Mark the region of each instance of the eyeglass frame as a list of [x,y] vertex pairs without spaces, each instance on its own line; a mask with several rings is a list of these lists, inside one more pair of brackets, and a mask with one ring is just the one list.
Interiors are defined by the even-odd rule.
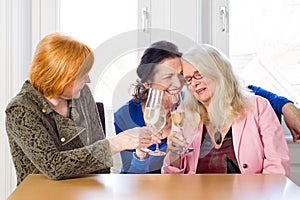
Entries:
[[188,76],[184,77],[186,85],[190,85],[192,83],[193,77],[195,80],[199,80],[203,78],[204,76],[202,74],[201,75],[199,71],[195,71],[192,76]]

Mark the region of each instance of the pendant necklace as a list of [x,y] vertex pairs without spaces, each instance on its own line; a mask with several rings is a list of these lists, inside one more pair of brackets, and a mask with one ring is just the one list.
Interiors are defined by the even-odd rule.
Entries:
[[222,136],[219,130],[217,130],[214,135],[214,138],[217,145],[220,145],[222,142]]

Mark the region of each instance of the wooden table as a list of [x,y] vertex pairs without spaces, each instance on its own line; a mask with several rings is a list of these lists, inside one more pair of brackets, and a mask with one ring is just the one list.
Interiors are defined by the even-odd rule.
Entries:
[[29,175],[16,189],[8,198],[10,200],[51,200],[56,200],[60,199],[67,200],[94,200],[98,199],[105,200],[116,200],[120,199],[139,200],[147,199],[156,200],[171,200],[180,199],[191,200],[198,199],[207,200],[220,199],[241,200],[256,200],[261,199],[280,200],[285,199],[290,200],[295,199],[300,200],[300,188],[289,179],[282,175],[264,175],[260,174],[252,175],[233,175],[225,174],[215,175],[211,174],[183,175],[170,174],[166,175],[156,174],[145,174],[141,175],[133,174],[100,174],[98,175],[90,175],[78,178],[58,181],[51,180],[42,175]]

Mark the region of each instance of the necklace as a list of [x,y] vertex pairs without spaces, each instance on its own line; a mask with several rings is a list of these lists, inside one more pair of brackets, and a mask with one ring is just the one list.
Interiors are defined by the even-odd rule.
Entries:
[[214,135],[214,138],[217,145],[220,145],[222,142],[222,136],[220,131],[218,130],[217,130]]
[[[220,145],[223,141],[223,139],[222,134],[223,133],[227,133],[231,126],[227,126],[229,127],[224,127],[221,131],[218,129],[216,131],[213,136],[211,134],[211,140],[213,140],[214,138],[215,144]],[[209,129],[209,125],[205,125],[207,131]],[[213,133],[213,130],[210,132]],[[222,132],[221,134],[221,132],[222,130]]]

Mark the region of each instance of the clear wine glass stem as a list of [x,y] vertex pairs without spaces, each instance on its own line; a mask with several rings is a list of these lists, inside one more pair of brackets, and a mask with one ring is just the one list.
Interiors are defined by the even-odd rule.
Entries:
[[156,144],[156,148],[155,151],[158,152],[159,150],[159,146],[160,145]]

